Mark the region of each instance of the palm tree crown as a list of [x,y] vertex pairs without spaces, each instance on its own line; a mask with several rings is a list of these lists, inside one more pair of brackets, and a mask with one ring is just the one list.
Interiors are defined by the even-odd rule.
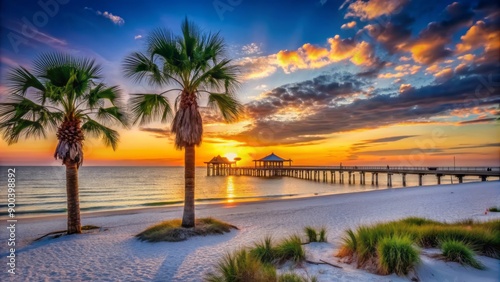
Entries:
[[64,160],[74,160],[80,165],[83,161],[83,155],[82,148],[84,135],[101,137],[105,143],[115,149],[118,143],[119,133],[107,126],[118,123],[127,126],[127,120],[121,104],[121,94],[117,86],[108,87],[104,84],[95,82],[100,79],[101,68],[92,60],[75,58],[69,55],[58,53],[42,54],[34,63],[33,73],[21,66],[12,70],[7,77],[10,85],[10,101],[6,103],[0,103],[0,128],[3,132],[4,139],[10,144],[16,143],[20,137],[46,137],[48,130],[58,129],[57,135],[59,140],[55,153],[55,157]]
[[[174,36],[170,31],[163,29],[158,29],[152,32],[147,40],[147,49],[145,53],[136,52],[127,57],[123,64],[125,75],[139,82],[144,81],[153,86],[163,87],[170,86],[170,89],[158,94],[132,94],[130,101],[130,110],[134,123],[144,124],[156,120],[166,122],[175,114],[172,121],[171,130],[175,135],[175,145],[177,149],[185,148],[185,197],[183,223],[184,227],[194,227],[194,167],[195,159],[194,146],[201,143],[203,134],[202,119],[199,110],[199,98],[208,94],[208,105],[213,108],[218,109],[224,119],[228,122],[235,121],[243,108],[235,98],[235,91],[239,84],[237,77],[238,69],[231,64],[231,60],[224,58],[225,45],[222,37],[217,33],[202,33],[197,26],[185,19],[181,25],[182,36]],[[170,91],[175,91],[179,94],[175,100],[173,110],[166,96]]]

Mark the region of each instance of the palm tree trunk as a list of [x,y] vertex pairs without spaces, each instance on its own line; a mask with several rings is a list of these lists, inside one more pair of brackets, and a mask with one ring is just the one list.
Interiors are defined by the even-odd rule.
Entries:
[[182,222],[182,226],[186,228],[190,228],[195,226],[195,206],[194,202],[195,194],[195,150],[194,145],[185,146],[185,196],[183,217]]
[[66,172],[66,179],[67,201],[67,210],[68,214],[67,229],[67,233],[70,234],[81,233],[80,215],[79,200],[78,174],[77,162],[70,160],[65,160]]

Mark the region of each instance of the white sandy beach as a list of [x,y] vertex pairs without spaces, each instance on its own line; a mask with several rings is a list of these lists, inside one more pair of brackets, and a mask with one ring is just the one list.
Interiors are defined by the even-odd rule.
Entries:
[[[178,243],[152,243],[140,242],[133,237],[147,227],[163,220],[182,217],[182,207],[153,208],[140,210],[89,214],[83,214],[82,225],[90,224],[104,227],[105,231],[81,235],[71,236],[31,243],[33,239],[52,231],[64,230],[66,226],[65,216],[24,219],[20,219],[17,224],[16,235],[16,275],[7,275],[5,262],[0,281],[202,281],[203,277],[224,254],[245,246],[250,246],[267,235],[272,235],[276,240],[294,233],[302,233],[305,226],[327,226],[329,243],[318,243],[306,245],[308,259],[316,261],[322,259],[339,264],[333,254],[340,245],[340,238],[345,230],[361,225],[413,216],[425,217],[430,219],[452,221],[469,218],[484,220],[500,218],[500,213],[483,214],[488,207],[500,205],[500,182],[490,182],[395,189],[297,199],[236,204],[198,205],[197,217],[213,216],[237,226],[241,229],[228,234],[194,238]],[[418,278],[422,281],[500,281],[500,261],[485,257],[478,257],[489,268],[483,271],[464,267],[456,263],[447,263],[422,255],[422,262],[416,270]],[[305,263],[297,272],[316,276],[321,281],[410,281],[409,277],[381,276],[356,269],[354,265],[342,264],[343,270],[326,265],[314,265]],[[8,237],[5,226],[6,221],[2,220],[1,240],[5,243]],[[2,243],[1,255],[6,262],[6,244]]]

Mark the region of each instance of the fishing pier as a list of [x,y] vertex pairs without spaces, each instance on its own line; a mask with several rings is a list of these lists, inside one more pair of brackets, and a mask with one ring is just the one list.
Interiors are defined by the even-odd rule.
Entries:
[[500,178],[500,167],[418,167],[394,166],[292,166],[292,160],[288,159],[283,159],[273,153],[259,160],[254,160],[255,165],[252,167],[237,167],[235,163],[219,156],[206,163],[207,165],[207,176],[219,176],[232,175],[262,177],[291,177],[320,182],[343,183],[354,184],[358,183],[363,185],[367,184],[378,185],[379,181],[379,175],[387,177],[386,182],[388,186],[392,186],[393,178],[400,177],[403,186],[406,186],[406,182],[407,175],[418,175],[418,185],[423,185],[423,177],[426,175],[434,175],[437,179],[437,184],[441,184],[441,179],[446,176],[451,176],[457,178],[459,183],[463,183],[464,177],[478,177],[478,180],[485,181],[489,178]]

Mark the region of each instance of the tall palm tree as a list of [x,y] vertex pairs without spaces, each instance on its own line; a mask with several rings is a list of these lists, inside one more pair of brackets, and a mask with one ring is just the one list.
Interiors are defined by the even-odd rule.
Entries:
[[[123,64],[125,75],[139,82],[144,80],[153,86],[171,88],[159,94],[133,94],[130,99],[130,109],[133,122],[143,124],[156,120],[166,122],[175,113],[172,121],[171,130],[175,135],[175,148],[180,149],[185,149],[185,199],[182,226],[187,228],[195,226],[195,211],[194,207],[195,189],[195,147],[201,143],[203,131],[202,120],[199,110],[199,99],[203,96],[208,95],[208,105],[219,110],[223,118],[228,122],[235,121],[242,109],[241,104],[234,98],[235,90],[239,84],[237,77],[237,68],[231,64],[231,60],[224,58],[225,45],[222,37],[217,33],[202,33],[196,25],[186,19],[181,24],[182,36],[174,36],[170,31],[163,29],[157,29],[150,34],[147,40],[147,49],[145,53],[136,52],[126,57]],[[177,96],[173,110],[166,96],[169,91],[177,91]]]
[[18,142],[20,137],[31,138],[46,137],[49,130],[57,131],[56,135],[58,142],[54,155],[55,159],[61,159],[66,168],[67,211],[67,234],[81,233],[78,181],[78,170],[84,159],[83,148],[85,136],[101,137],[106,145],[111,146],[115,151],[119,137],[118,132],[108,127],[114,124],[128,125],[121,101],[121,93],[117,86],[108,87],[103,82],[98,82],[101,78],[101,68],[93,59],[75,58],[69,55],[60,53],[48,53],[40,56],[34,62],[34,70],[30,71],[21,66],[13,69],[7,77],[10,88],[10,101],[0,104],[0,129],[3,133],[3,137],[9,145]]

